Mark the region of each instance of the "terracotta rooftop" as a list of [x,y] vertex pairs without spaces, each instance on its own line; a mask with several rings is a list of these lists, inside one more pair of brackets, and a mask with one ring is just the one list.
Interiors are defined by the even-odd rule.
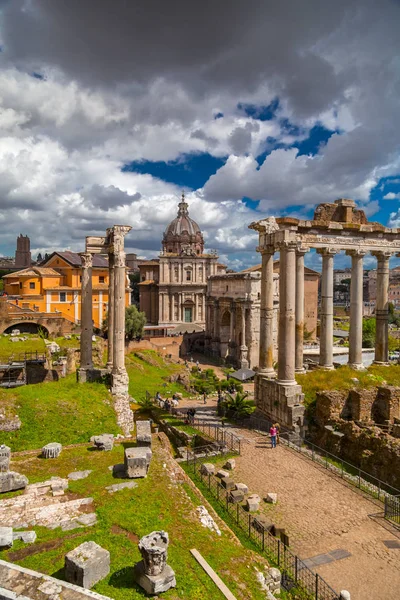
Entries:
[[29,267],[4,276],[3,278],[27,277],[36,277],[40,276],[53,277],[60,277],[60,274],[52,268],[44,267]]
[[[52,253],[45,263],[46,264],[55,256],[59,256],[67,262],[74,267],[82,267],[82,262],[81,258],[78,253],[70,251],[65,251],[61,252],[57,251]],[[93,254],[93,267],[98,268],[108,268],[108,258],[105,256],[97,254]]]

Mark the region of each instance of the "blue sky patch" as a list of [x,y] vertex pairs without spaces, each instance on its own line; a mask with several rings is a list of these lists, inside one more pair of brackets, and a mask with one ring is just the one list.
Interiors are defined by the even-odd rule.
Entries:
[[196,154],[183,154],[177,160],[165,162],[166,161],[135,161],[125,164],[120,171],[125,172],[134,172],[144,174],[149,174],[164,181],[183,187],[194,189],[201,188],[216,171],[225,164],[227,158],[221,158],[215,157],[208,153],[200,153]]
[[238,110],[244,112],[246,116],[262,121],[266,121],[271,120],[274,118],[279,107],[279,99],[275,98],[269,105],[258,105],[243,103],[238,103],[237,106]]
[[293,146],[299,148],[299,155],[316,155],[320,149],[321,145],[325,145],[330,138],[336,131],[329,130],[324,127],[320,125],[316,125],[310,130],[308,138],[300,142],[293,144]]

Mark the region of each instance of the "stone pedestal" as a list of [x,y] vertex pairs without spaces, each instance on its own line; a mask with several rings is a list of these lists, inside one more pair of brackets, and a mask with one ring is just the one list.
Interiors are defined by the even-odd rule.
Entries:
[[136,421],[136,438],[138,447],[151,447],[152,442],[151,431],[151,425],[149,420],[143,420],[141,421]]
[[176,586],[175,574],[171,567],[167,566],[167,560],[168,556],[167,551],[169,541],[168,534],[163,531],[155,531],[150,534],[140,539],[139,548],[143,560],[136,564],[134,568],[134,580],[149,594],[157,594]]
[[293,430],[299,432],[303,429],[305,408],[303,403],[304,397],[301,386],[296,384],[292,384],[286,385],[270,379],[257,375],[255,385],[255,394],[257,407],[271,422],[278,422],[283,426]]
[[110,553],[94,542],[90,541],[82,544],[68,553],[65,557],[65,579],[70,583],[89,589],[98,582],[109,574],[110,570]]
[[55,443],[50,443],[46,445],[42,448],[42,457],[45,458],[57,458],[60,454],[62,450],[62,445],[59,443],[53,442]]
[[146,477],[149,467],[152,455],[152,451],[148,448],[142,447],[134,447],[125,449],[124,461],[126,474],[127,478],[137,478]]
[[114,437],[112,434],[103,434],[101,435],[92,437],[91,440],[96,448],[99,450],[104,451],[110,451],[113,449]]

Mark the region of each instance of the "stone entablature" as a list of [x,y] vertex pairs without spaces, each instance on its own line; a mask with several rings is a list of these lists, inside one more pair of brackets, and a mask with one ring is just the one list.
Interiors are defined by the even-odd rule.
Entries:
[[[279,339],[277,384],[285,386],[296,386],[295,373],[303,369],[304,293],[304,254],[313,248],[322,255],[321,302],[320,366],[326,369],[333,369],[333,277],[334,255],[342,250],[351,257],[352,263],[351,267],[349,365],[357,369],[363,368],[362,355],[363,281],[363,258],[368,251],[377,257],[377,286],[375,362],[388,365],[388,311],[389,257],[400,252],[400,229],[391,229],[377,223],[368,223],[364,212],[357,209],[353,200],[340,199],[331,204],[321,204],[316,208],[313,221],[291,218],[270,218],[250,224],[250,228],[259,232],[259,245],[257,249],[263,256],[261,302],[265,317],[261,319],[260,342],[260,369],[263,376],[272,377],[274,373],[273,366],[273,334],[271,329],[273,273],[272,258],[275,251],[280,250],[281,273],[279,288]],[[302,426],[301,418],[293,425]],[[263,404],[261,396],[256,402]],[[283,397],[278,389],[277,396]]]

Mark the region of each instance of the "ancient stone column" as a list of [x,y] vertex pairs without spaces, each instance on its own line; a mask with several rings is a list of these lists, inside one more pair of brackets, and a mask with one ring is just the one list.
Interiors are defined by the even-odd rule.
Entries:
[[388,306],[389,276],[389,261],[391,254],[390,252],[381,251],[372,253],[377,259],[376,304],[375,312],[376,318],[375,363],[384,365],[388,365],[388,319],[389,315]]
[[273,319],[274,317],[274,292],[273,263],[274,247],[273,246],[263,249],[262,256],[261,288],[260,311],[260,330],[259,353],[259,373],[266,377],[275,377],[276,375],[273,367],[274,351]]
[[295,384],[295,289],[296,267],[296,243],[288,241],[280,243],[279,294],[279,333],[278,356],[278,383],[285,384]]
[[248,348],[246,344],[246,307],[242,302],[241,311],[241,321],[242,339],[242,343],[240,347],[240,368],[248,368],[249,365],[247,357],[248,355]]
[[214,339],[219,342],[220,334],[220,318],[219,301],[215,299],[214,306]]
[[113,364],[114,331],[114,290],[115,286],[114,269],[114,256],[111,252],[108,254],[109,266],[109,277],[108,300],[108,336],[107,340],[108,344],[107,348],[108,352],[107,363],[107,367],[111,372]]
[[125,304],[126,282],[126,270],[124,246],[124,238],[131,228],[130,226],[116,226],[112,227],[112,248],[114,255],[114,336],[113,359],[112,382],[112,393],[115,394],[127,395],[129,379],[125,367]]
[[303,361],[304,331],[304,256],[308,249],[306,248],[298,248],[296,251],[296,291],[295,314],[295,327],[296,331],[295,336],[295,371],[299,373],[304,373],[305,371]]
[[80,369],[88,370],[93,368],[92,353],[92,340],[93,332],[92,309],[92,255],[87,252],[79,253],[82,263],[81,303],[81,323],[80,346]]
[[362,354],[362,336],[363,314],[363,258],[365,254],[364,250],[359,249],[355,250],[349,250],[345,253],[352,257],[350,297],[350,327],[349,350],[349,366],[356,369],[363,369]]
[[333,363],[333,277],[334,257],[335,251],[330,248],[325,248],[317,250],[322,256],[321,296],[321,314],[320,337],[320,352],[319,363],[320,367],[330,370],[334,368]]

